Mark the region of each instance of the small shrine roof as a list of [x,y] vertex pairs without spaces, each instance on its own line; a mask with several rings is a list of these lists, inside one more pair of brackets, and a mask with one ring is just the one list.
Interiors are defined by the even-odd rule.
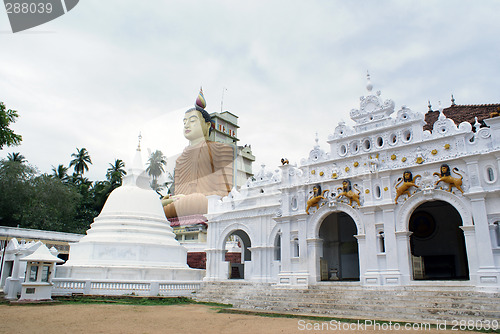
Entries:
[[50,251],[46,246],[42,244],[38,249],[31,254],[20,259],[22,261],[26,261],[47,262],[53,262],[60,263],[64,262],[63,260],[53,255]]

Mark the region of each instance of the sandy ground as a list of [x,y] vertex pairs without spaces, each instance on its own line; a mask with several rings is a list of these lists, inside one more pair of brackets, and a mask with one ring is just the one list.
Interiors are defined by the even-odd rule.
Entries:
[[405,329],[403,325],[397,330],[380,327],[376,329],[365,327],[359,327],[355,324],[350,324],[352,330],[345,328],[338,330],[334,328],[339,324],[287,318],[271,318],[252,315],[226,314],[219,313],[211,306],[191,304],[185,305],[161,306],[140,306],[97,304],[50,304],[48,305],[0,305],[0,333],[106,333],[201,333],[205,334],[216,333],[233,333],[237,334],[254,333],[410,333],[474,333],[450,330]]

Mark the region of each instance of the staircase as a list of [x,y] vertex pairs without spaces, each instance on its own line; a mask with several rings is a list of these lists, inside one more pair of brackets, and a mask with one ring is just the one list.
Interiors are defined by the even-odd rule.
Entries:
[[362,287],[357,283],[334,282],[326,284],[320,284],[301,289],[280,287],[267,283],[256,283],[241,281],[226,281],[224,282],[205,282],[195,296],[195,300],[232,304],[234,308],[247,310],[310,315],[338,318],[401,321],[427,321],[432,323],[447,320],[451,325],[451,321],[488,320],[500,321],[500,293],[471,291],[471,287],[459,286],[413,286],[382,288]]

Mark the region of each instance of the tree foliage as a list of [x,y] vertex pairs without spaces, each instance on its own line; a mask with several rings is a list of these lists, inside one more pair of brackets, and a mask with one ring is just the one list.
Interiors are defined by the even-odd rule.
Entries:
[[71,156],[73,157],[69,165],[70,167],[74,166],[74,170],[75,174],[82,176],[85,172],[89,170],[89,168],[88,164],[92,164],[91,158],[86,148],[79,149],[77,148],[77,153],[73,153]]
[[86,167],[76,167],[79,162],[92,163],[86,149],[77,149],[78,153],[72,155],[76,172],[70,177],[67,172],[69,168],[61,164],[52,168],[52,174],[39,174],[35,168],[27,163],[26,159],[19,153],[10,154],[8,159],[0,160],[0,225],[77,233],[84,233],[102,209],[110,193],[122,184],[122,177],[126,174],[124,162],[120,159],[116,159],[107,170],[107,180],[93,182],[83,175]]
[[146,171],[148,175],[152,177],[151,188],[155,190],[162,188],[158,183],[158,179],[165,171],[165,167],[167,164],[166,158],[161,150],[157,150],[152,153],[148,159]]
[[9,128],[10,124],[15,122],[18,117],[17,111],[9,109],[7,109],[3,102],[0,102],[0,150],[5,146],[14,146],[19,145],[22,140],[22,136],[14,133],[14,131]]

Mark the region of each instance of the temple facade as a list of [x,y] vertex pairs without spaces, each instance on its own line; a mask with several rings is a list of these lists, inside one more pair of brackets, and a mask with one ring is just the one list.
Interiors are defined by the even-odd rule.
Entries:
[[[500,286],[500,117],[496,117],[498,105],[491,105],[484,109],[493,110],[492,114],[456,124],[449,113],[461,108],[454,104],[449,108],[421,113],[405,107],[396,108],[394,101],[382,99],[380,92],[372,92],[373,86],[368,82],[366,96],[361,97],[359,109],[353,109],[350,114],[354,127],[341,122],[328,137],[326,145],[321,145],[318,138],[308,156],[302,159],[299,166],[284,162],[276,170],[270,171],[264,166],[238,190],[234,189],[227,197],[209,196],[206,281],[226,281],[238,271],[238,277],[248,281],[273,283],[282,286],[301,287],[319,284],[334,284],[339,281],[352,281],[362,286],[391,286],[451,284],[498,290]],[[226,257],[226,243],[236,237],[241,245],[241,264],[231,264]]]

